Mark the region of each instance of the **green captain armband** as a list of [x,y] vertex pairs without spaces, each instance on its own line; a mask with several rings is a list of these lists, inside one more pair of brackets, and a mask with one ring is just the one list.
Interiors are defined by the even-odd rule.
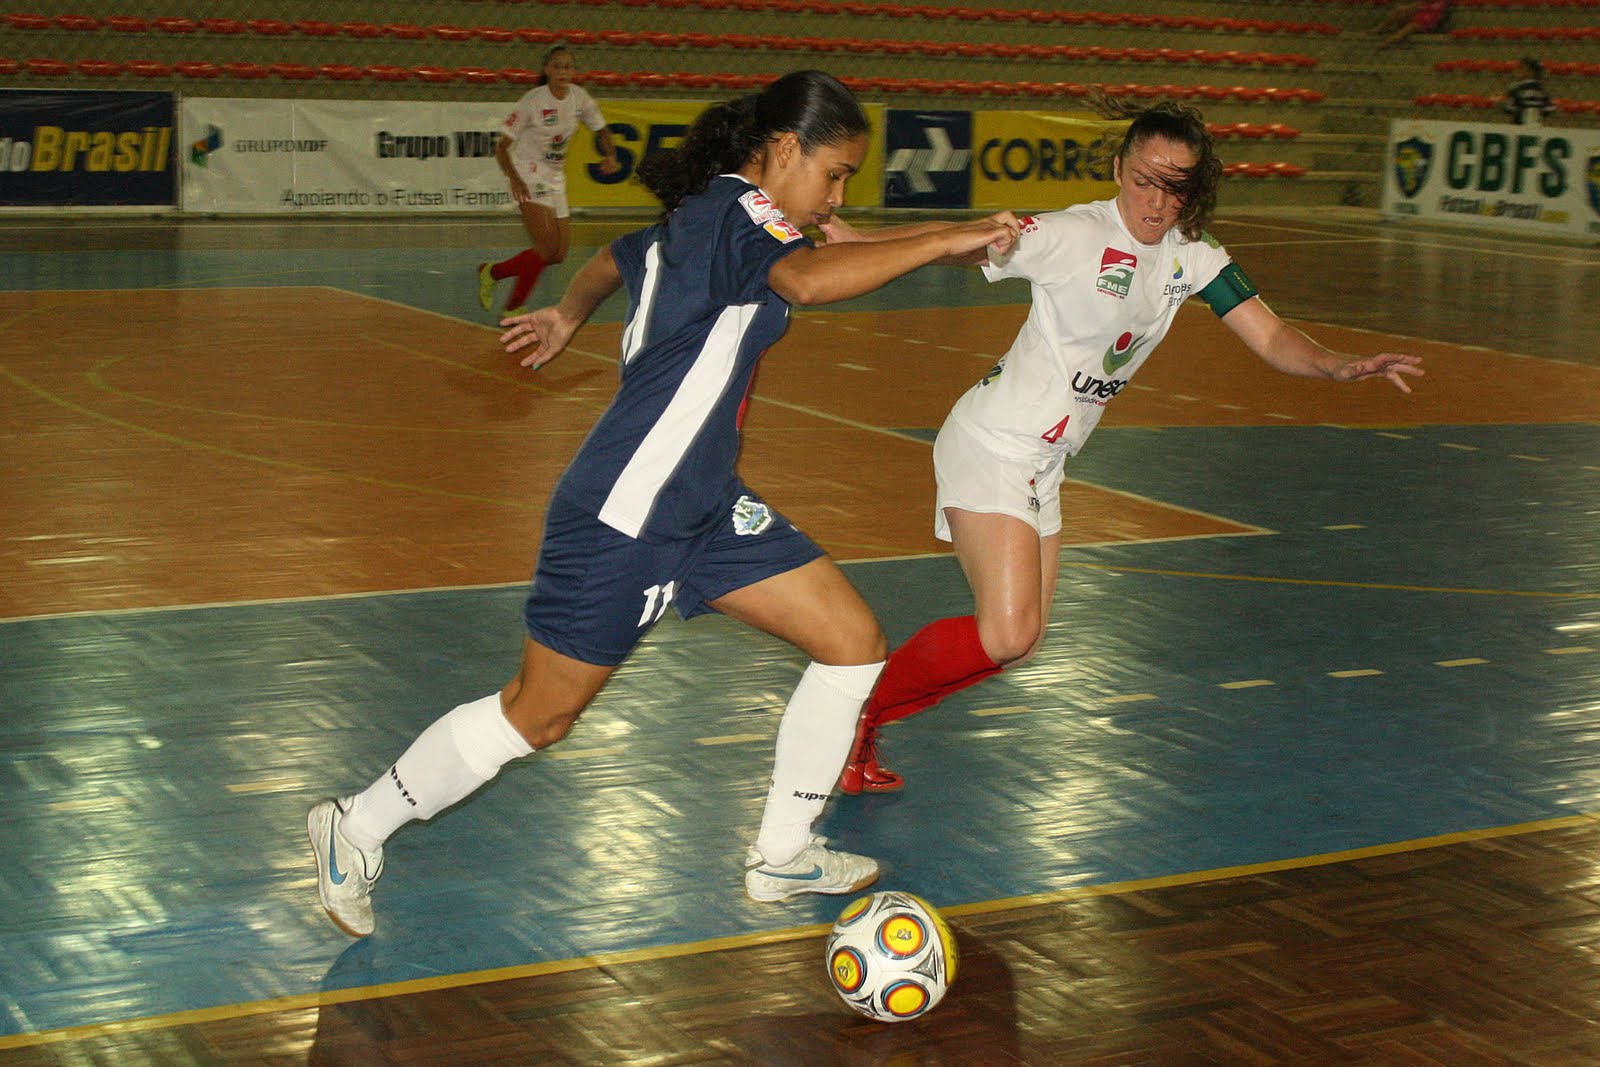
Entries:
[[1212,281],[1197,294],[1219,319],[1223,317],[1243,302],[1258,295],[1258,290],[1236,263],[1230,261]]

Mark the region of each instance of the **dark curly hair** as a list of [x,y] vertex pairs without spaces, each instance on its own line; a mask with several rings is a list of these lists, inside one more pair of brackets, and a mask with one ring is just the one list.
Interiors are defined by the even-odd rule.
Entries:
[[1136,106],[1098,92],[1089,100],[1097,113],[1107,118],[1128,118],[1132,120],[1121,140],[1109,155],[1124,165],[1132,151],[1152,137],[1159,136],[1190,147],[1197,162],[1175,174],[1152,174],[1151,179],[1165,191],[1181,199],[1184,205],[1176,224],[1180,233],[1189,240],[1199,240],[1215,212],[1223,166],[1216,152],[1215,142],[1198,109],[1172,101],[1164,101],[1145,107]]
[[703,191],[715,176],[740,170],[773,136],[793,131],[807,152],[863,134],[870,129],[865,113],[851,91],[836,79],[821,71],[803,70],[783,75],[758,93],[713,105],[699,115],[678,148],[653,152],[637,165],[638,178],[670,212],[688,197]]

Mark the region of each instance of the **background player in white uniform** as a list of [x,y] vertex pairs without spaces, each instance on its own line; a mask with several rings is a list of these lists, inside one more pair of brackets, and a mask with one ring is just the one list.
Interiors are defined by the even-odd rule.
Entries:
[[598,305],[625,283],[630,299],[617,394],[552,494],[537,571],[524,611],[527,632],[518,673],[503,689],[455,708],[428,727],[384,774],[358,795],[317,803],[307,817],[322,904],[339,928],[360,937],[374,930],[370,891],[382,869],[384,841],[409,820],[430,818],[489,782],[506,762],[558,741],[670,602],[684,615],[712,609],[789,641],[811,658],[779,724],[772,781],[758,837],[746,858],[745,891],[756,900],[853,891],[878,878],[875,860],[830,849],[810,831],[844,765],[861,707],[882,668],[886,642],[871,612],[836,564],[744,487],[734,472],[740,411],[761,355],[786,329],[789,304],[819,304],[856,296],[929,262],[982,259],[985,247],[1010,248],[1017,226],[1010,214],[897,240],[816,248],[798,229],[830,217],[867,150],[867,118],[847,89],[828,75],[802,70],[779,79],[760,94],[709,108],[695,123],[680,149],[644,160],[639,175],[669,210],[663,221],[605,247],[576,274],[560,304],[509,320],[503,342],[534,368],[555,357]]
[[544,267],[564,261],[570,247],[570,214],[566,188],[565,161],[568,147],[580,124],[597,133],[602,153],[601,172],[608,175],[619,170],[613,139],[597,103],[583,87],[574,83],[576,67],[569,49],[558,45],[546,51],[541,64],[541,83],[524,95],[500,126],[495,159],[506,176],[533,246],[501,262],[480,264],[478,271],[480,304],[490,311],[497,281],[511,276],[517,279],[506,306],[508,311],[522,307]]
[[[892,791],[904,782],[879,762],[876,730],[1035,654],[1043,637],[1057,578],[1061,522],[1059,494],[1065,460],[1080,448],[1105,409],[1164,336],[1184,299],[1195,293],[1264,361],[1284,373],[1350,382],[1382,375],[1409,393],[1402,375],[1422,373],[1417,356],[1390,353],[1362,357],[1331,351],[1279,319],[1204,228],[1214,207],[1221,166],[1198,111],[1163,103],[1136,114],[1114,159],[1116,198],[1023,219],[1022,233],[1012,253],[991,257],[983,268],[988,279],[1026,278],[1033,288],[1029,315],[1002,361],[956,402],[935,443],[936,535],[951,542],[975,597],[975,615],[935,620],[894,651],[862,718],[855,748],[839,785],[847,793]],[[830,239],[858,236],[836,220],[823,229]],[[922,231],[926,224],[880,230],[868,238]]]

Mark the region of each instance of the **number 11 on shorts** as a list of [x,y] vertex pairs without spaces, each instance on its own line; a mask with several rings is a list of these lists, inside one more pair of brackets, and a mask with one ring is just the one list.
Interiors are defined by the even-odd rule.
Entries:
[[660,619],[671,602],[675,593],[675,581],[670,581],[664,585],[654,585],[644,590],[645,605],[637,626],[642,627],[652,624]]

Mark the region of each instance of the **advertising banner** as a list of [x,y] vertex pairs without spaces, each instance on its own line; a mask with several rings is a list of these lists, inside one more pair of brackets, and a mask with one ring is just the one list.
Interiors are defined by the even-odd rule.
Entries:
[[0,90],[0,205],[18,207],[73,206],[133,206],[172,207],[176,202],[176,170],[173,158],[174,97],[171,93]]
[[1413,218],[1537,234],[1600,237],[1600,131],[1486,123],[1398,120],[1391,124],[1384,174],[1383,214],[1394,219]]
[[[183,101],[180,118],[183,210],[198,213],[348,213],[511,212],[514,207],[505,179],[494,159],[497,130],[514,102],[486,103],[408,101],[280,100],[199,98]],[[676,146],[708,101],[601,101],[601,105],[618,150],[619,173],[602,175],[597,135],[581,128],[569,148],[566,171],[568,200],[575,209],[598,207],[656,208],[659,202],[634,179],[638,162],[650,151]],[[874,136],[861,172],[849,184],[850,203],[869,207],[879,202],[883,152]],[[884,109],[880,106],[866,109],[881,129]]]
[[1102,120],[1093,116],[1050,112],[992,110],[975,113],[972,191],[971,206],[978,209],[1032,211],[1052,210],[1115,196],[1110,156],[1127,125],[1127,120]]
[[972,113],[965,111],[928,111],[889,109],[884,135],[885,152],[883,206],[932,209],[967,208],[971,199]]

